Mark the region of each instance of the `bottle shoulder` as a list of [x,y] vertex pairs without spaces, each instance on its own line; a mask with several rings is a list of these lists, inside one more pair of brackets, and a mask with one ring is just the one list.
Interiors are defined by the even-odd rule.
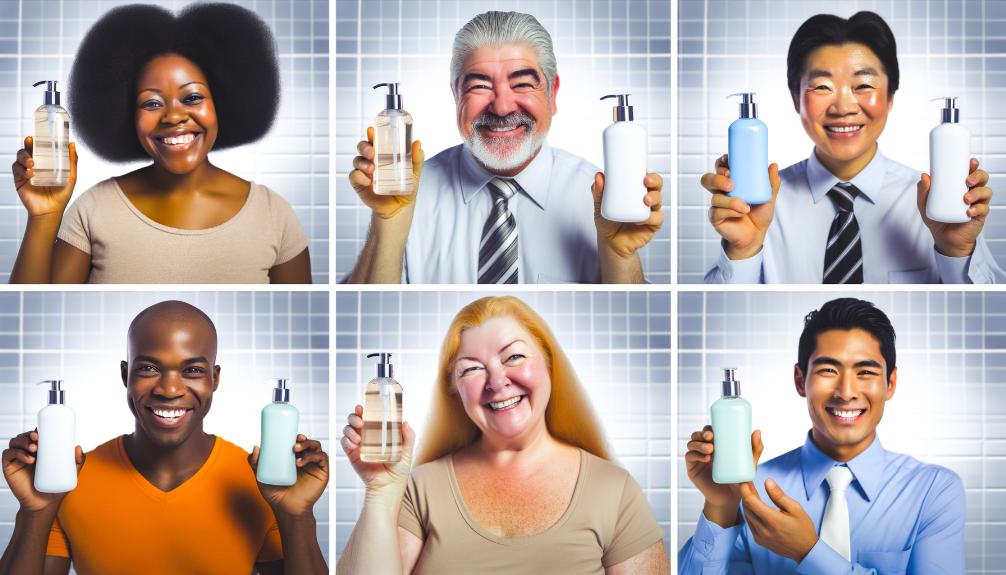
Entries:
[[750,408],[750,404],[744,397],[737,395],[739,396],[727,396],[721,397],[713,403],[714,408],[717,406],[727,409],[741,408],[745,407]]
[[390,120],[395,119],[404,121],[411,124],[413,118],[405,109],[388,109],[385,109],[379,112],[377,116],[379,118],[386,118]]

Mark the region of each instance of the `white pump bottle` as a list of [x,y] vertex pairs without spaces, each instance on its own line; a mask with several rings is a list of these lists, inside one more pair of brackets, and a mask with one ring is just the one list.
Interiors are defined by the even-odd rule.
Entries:
[[51,386],[48,392],[48,405],[39,411],[37,424],[39,439],[34,474],[34,486],[37,491],[44,493],[62,493],[72,491],[77,485],[76,451],[75,436],[75,414],[65,403],[65,393],[62,388],[63,380],[47,380],[38,383]]
[[646,175],[647,147],[647,135],[645,129],[633,121],[633,107],[628,104],[629,94],[614,94],[605,96],[600,99],[617,98],[618,105],[613,108],[613,123],[603,131],[604,171],[605,178],[601,209],[601,216],[610,221],[621,222],[642,222],[649,218],[651,210],[643,201],[647,191],[643,182]]
[[930,131],[930,155],[931,185],[926,205],[926,216],[932,220],[948,223],[962,223],[970,220],[967,211],[969,207],[962,197],[969,191],[966,182],[970,168],[970,131],[960,123],[959,114],[960,110],[956,107],[956,97],[934,98],[934,100],[944,100],[945,105],[942,111],[941,124]]

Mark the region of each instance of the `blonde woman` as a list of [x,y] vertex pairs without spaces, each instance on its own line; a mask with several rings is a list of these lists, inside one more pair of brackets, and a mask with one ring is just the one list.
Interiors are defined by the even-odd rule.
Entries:
[[339,562],[338,573],[501,573],[668,574],[669,561],[659,528],[638,485],[625,470],[611,463],[600,426],[570,364],[545,322],[521,300],[511,297],[485,297],[465,306],[453,320],[443,344],[427,433],[413,469],[411,465],[415,433],[403,424],[404,457],[394,466],[360,461],[362,407],[357,405],[344,430],[341,445],[366,488],[364,508]]

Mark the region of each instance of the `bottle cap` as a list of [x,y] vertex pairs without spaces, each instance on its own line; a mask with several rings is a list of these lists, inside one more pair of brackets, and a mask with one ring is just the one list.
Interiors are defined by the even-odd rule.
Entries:
[[376,89],[383,86],[388,86],[388,93],[386,96],[386,108],[397,110],[402,109],[402,97],[398,90],[399,83],[381,83],[374,85],[372,89]]
[[757,109],[757,105],[754,101],[755,92],[743,92],[739,93],[735,93],[727,96],[727,98],[739,96],[743,99],[740,105],[740,118],[758,118]]
[[957,107],[957,97],[941,97],[933,98],[929,101],[933,101],[944,100],[944,106],[941,112],[941,123],[960,123],[960,111]]
[[56,86],[58,81],[52,80],[43,80],[33,84],[33,88],[43,84],[47,84],[47,89],[44,94],[44,105],[60,105],[60,92],[57,91]]
[[611,98],[617,98],[617,105],[613,109],[613,119],[615,122],[622,121],[632,121],[634,118],[633,111],[633,107],[629,105],[629,98],[630,94],[610,94],[600,98],[600,100]]
[[36,383],[36,385],[42,385],[44,384],[50,386],[48,393],[48,404],[51,405],[57,404],[61,405],[65,404],[65,392],[62,388],[63,384],[63,380],[44,380]]
[[273,402],[285,403],[289,403],[290,395],[290,391],[287,387],[288,379],[284,378],[275,378],[270,380],[275,386],[273,390]]
[[735,379],[736,368],[724,368],[724,379],[722,383],[722,395],[725,397],[733,397],[741,395],[740,388],[740,381]]
[[377,365],[377,378],[393,378],[393,365],[390,363],[391,353],[380,352],[382,353],[372,353],[365,356],[368,358],[379,357],[379,362]]

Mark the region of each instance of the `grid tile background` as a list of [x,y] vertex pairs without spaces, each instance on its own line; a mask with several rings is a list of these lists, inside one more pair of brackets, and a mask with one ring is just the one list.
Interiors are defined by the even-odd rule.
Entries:
[[[6,292],[0,293],[0,417],[0,444],[6,447],[10,437],[36,426],[36,413],[47,403],[43,388],[31,385],[42,379],[63,378],[66,382],[67,403],[77,416],[77,441],[86,452],[118,434],[133,432],[134,420],[125,403],[118,362],[125,358],[126,330],[136,313],[155,302],[171,299],[185,300],[203,310],[215,321],[219,339],[218,364],[222,366],[220,384],[204,428],[248,450],[259,441],[260,409],[272,400],[268,377],[289,377],[292,403],[301,411],[301,432],[320,441],[329,451],[329,295],[323,292]],[[0,544],[4,549],[12,534],[17,502],[4,482],[0,487]],[[317,531],[322,550],[327,554],[330,528],[327,492],[316,505]]]
[[[786,81],[786,55],[791,37],[801,23],[816,13],[833,13],[847,18],[859,10],[871,10],[881,15],[891,26],[898,44],[901,84],[880,145],[884,155],[921,171],[929,171],[928,132],[939,123],[940,106],[928,99],[948,95],[960,96],[961,120],[972,132],[971,152],[993,176],[992,188],[1002,187],[996,175],[1006,171],[1006,113],[1002,104],[1006,96],[1006,2],[999,0],[854,0],[838,3],[821,0],[680,0],[678,11],[679,51],[678,170],[678,231],[679,280],[683,283],[699,283],[718,255],[718,236],[706,218],[709,195],[699,184],[701,174],[711,170],[715,159],[727,151],[727,127],[737,116],[737,98],[727,102],[725,95],[741,91],[756,91],[760,117],[769,125],[769,158],[783,168],[807,157],[813,147],[793,108]],[[1006,220],[993,200],[993,212],[983,232],[999,262],[1006,262]]]
[[358,142],[384,104],[383,94],[370,88],[380,82],[400,82],[404,108],[415,117],[414,138],[422,140],[427,158],[459,143],[449,75],[450,52],[455,33],[474,16],[487,10],[513,10],[533,14],[552,35],[561,84],[558,94],[558,109],[549,134],[550,144],[585,158],[603,168],[602,132],[611,122],[611,100],[598,102],[600,95],[631,92],[636,121],[648,130],[648,170],[664,175],[666,223],[649,245],[639,252],[648,278],[655,283],[670,283],[671,133],[671,4],[669,0],[594,0],[590,2],[567,0],[386,0],[379,2],[336,0],[336,35],[335,47],[336,91],[336,249],[335,280],[343,278],[351,271],[365,239],[370,216],[347,181]]
[[[259,142],[212,154],[213,163],[244,178],[269,186],[291,203],[309,239],[314,283],[328,282],[329,274],[329,109],[329,2],[325,0],[239,0],[232,2],[252,10],[267,23],[276,39],[282,86],[281,105],[271,132]],[[0,178],[0,266],[0,282],[7,282],[24,230],[27,215],[15,192],[9,166],[24,137],[33,133],[32,114],[42,101],[42,89],[30,87],[37,79],[59,79],[64,106],[68,97],[64,85],[81,39],[95,21],[117,5],[136,3],[126,0],[0,0],[0,113],[0,146],[5,158]],[[109,164],[81,144],[75,197],[103,179],[133,170],[144,164]],[[181,0],[164,0],[156,3],[175,12],[192,2]],[[71,117],[71,139],[76,139]]]
[[[963,478],[967,494],[966,553],[969,574],[1006,574],[1006,430],[1006,334],[1002,327],[1006,314],[1006,293],[958,292],[887,292],[855,294],[875,304],[889,315],[898,335],[898,392],[887,407],[878,432],[886,448],[951,468]],[[714,292],[679,294],[678,423],[678,548],[691,536],[702,508],[702,496],[689,482],[683,460],[689,434],[708,423],[708,408],[719,396],[722,367],[737,367],[743,395],[752,403],[755,427],[763,430],[766,460],[800,445],[809,426],[805,402],[793,389],[792,371],[804,316],[832,298],[849,296],[848,292],[824,293]]]
[[[669,544],[670,525],[671,419],[670,377],[671,297],[668,292],[528,292],[517,294],[545,319],[575,367],[591,399],[619,464],[628,469],[643,489]],[[363,385],[375,375],[374,362],[363,356],[376,351],[391,352],[397,380],[403,385],[405,418],[414,425],[421,443],[442,337],[459,308],[490,293],[460,292],[341,292],[336,294],[336,421],[340,430],[346,415],[361,401]],[[336,497],[336,555],[341,554],[364,503],[362,485],[340,449],[335,455]]]

